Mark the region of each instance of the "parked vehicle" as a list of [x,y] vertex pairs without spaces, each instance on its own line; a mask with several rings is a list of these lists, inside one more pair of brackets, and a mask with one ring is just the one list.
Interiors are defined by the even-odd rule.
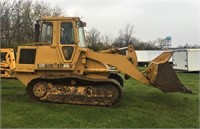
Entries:
[[182,49],[180,50],[176,50],[172,57],[173,61],[173,68],[177,70],[182,70],[191,72],[194,71],[200,71],[200,49]]

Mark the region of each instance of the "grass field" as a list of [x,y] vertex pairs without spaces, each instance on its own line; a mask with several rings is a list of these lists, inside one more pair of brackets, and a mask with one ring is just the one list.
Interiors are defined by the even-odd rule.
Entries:
[[196,94],[168,93],[163,93],[157,89],[152,87],[145,86],[139,83],[132,79],[125,81],[125,85],[123,89],[123,93],[124,92],[120,107],[115,109],[106,107],[86,106],[76,105],[62,104],[58,104],[39,102],[31,100],[27,97],[25,91],[25,87],[18,80],[4,79],[1,80],[1,127],[4,128],[63,128],[111,128],[199,128],[199,73],[178,73],[178,75],[183,84],[191,88]]

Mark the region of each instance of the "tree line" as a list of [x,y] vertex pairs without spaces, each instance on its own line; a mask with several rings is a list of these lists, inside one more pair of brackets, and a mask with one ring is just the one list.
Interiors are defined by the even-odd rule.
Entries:
[[[38,19],[44,16],[60,16],[64,14],[64,10],[57,6],[52,7],[47,3],[40,1],[36,1],[34,2],[30,0],[17,0],[19,1],[14,0],[8,1],[10,0],[1,0],[0,3],[0,41],[1,47],[10,47],[15,48],[19,45],[29,44],[33,42],[34,38],[34,25]],[[119,33],[117,37],[113,39],[111,35],[107,34],[102,34],[98,29],[94,28],[89,29],[86,34],[87,44],[89,48],[95,51],[100,51],[98,50],[114,47],[124,47],[129,45],[133,45],[136,50],[155,50],[164,49],[167,41],[163,38],[158,38],[152,41],[144,42],[136,37],[135,38],[134,31],[134,26],[130,24],[126,24],[123,28],[119,30]],[[193,47],[187,44],[184,46],[179,46],[180,48],[184,48]],[[198,45],[194,47],[199,47]]]
[[19,45],[26,44],[33,42],[34,34],[34,25],[37,19],[38,20],[40,17],[45,16],[59,16],[63,14],[63,10],[57,6],[53,7],[53,8],[49,6],[50,5],[41,1],[36,1],[34,2],[30,0],[20,0],[16,1],[16,0],[11,1],[7,0],[2,0],[4,1],[0,1],[0,39],[1,47],[15,47]]
[[100,31],[99,31],[95,28],[90,29],[87,33],[87,37],[88,47],[94,50],[95,51],[97,51],[102,50],[100,49],[107,46],[112,47],[116,47],[120,48],[121,47],[125,47],[129,45],[133,45],[136,50],[156,50],[163,49],[165,46],[166,40],[162,38],[158,38],[158,39],[152,41],[144,42],[134,36],[134,26],[130,24],[128,24],[124,26],[124,28],[119,30],[119,33],[117,37],[113,40],[111,36],[107,34],[102,35]]
[[[95,28],[90,29],[87,33],[88,33],[87,36],[88,47],[94,50],[94,51],[98,51],[107,46],[112,47],[116,47],[120,48],[121,47],[125,47],[129,45],[133,45],[136,50],[157,50],[168,49],[169,46],[168,45],[171,41],[166,38],[158,38],[154,40],[146,42],[144,42],[136,37],[135,38],[134,31],[134,26],[130,24],[126,24],[123,28],[119,30],[119,33],[117,37],[113,40],[111,36],[107,34],[102,35],[100,31],[99,31]],[[176,49],[193,48],[200,48],[200,46],[197,44],[192,45],[187,43],[184,45],[179,45],[178,47],[169,49]]]

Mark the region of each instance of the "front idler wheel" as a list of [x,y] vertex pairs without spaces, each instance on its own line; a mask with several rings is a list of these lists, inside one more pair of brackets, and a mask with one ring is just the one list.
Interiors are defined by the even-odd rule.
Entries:
[[47,86],[46,82],[40,82],[36,83],[33,87],[33,92],[34,96],[38,97],[39,98],[44,97],[46,95],[47,91],[46,86],[47,88]]
[[47,82],[41,81],[40,81],[33,83],[33,84],[28,86],[27,89],[27,93],[30,97],[35,99],[39,99],[45,96],[47,92],[47,86],[48,86]]

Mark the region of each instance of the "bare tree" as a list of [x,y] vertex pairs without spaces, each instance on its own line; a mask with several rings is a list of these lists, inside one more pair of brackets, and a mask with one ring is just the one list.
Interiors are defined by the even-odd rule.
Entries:
[[11,14],[12,14],[14,9],[17,5],[15,0],[14,0],[10,2],[10,1],[9,1],[4,0],[0,1],[0,41],[1,47],[9,47],[7,46],[11,45],[11,23],[12,25],[11,18]]
[[166,41],[164,38],[158,38],[155,40],[149,41],[145,43],[144,47],[142,49],[152,50],[156,49],[157,50],[163,49],[165,47]]
[[191,48],[200,48],[200,45],[196,44],[192,45],[187,43],[184,45],[180,45],[176,48],[182,49]]
[[124,31],[121,31],[121,36],[122,34],[125,44],[126,45],[127,45],[133,41],[131,41],[133,38],[134,30],[133,32],[134,26],[129,24],[128,24],[124,27]]
[[52,14],[50,15],[55,16],[59,16],[65,13],[64,12],[57,4],[52,10]]
[[119,31],[119,35],[115,40],[113,44],[114,46],[118,47],[122,47],[130,45],[130,44],[135,45],[136,45],[140,42],[138,38],[137,40],[136,36],[135,38],[133,34],[134,34],[134,26],[130,24],[127,24],[124,28]]
[[104,46],[108,46],[111,45],[112,41],[113,43],[111,36],[112,35],[106,34],[105,34],[101,36],[101,44],[102,42]]
[[93,51],[98,51],[102,46],[103,48],[103,44],[101,42],[101,38],[99,37],[101,37],[100,33],[101,35],[100,31],[99,31],[95,28],[93,28],[89,30],[87,36],[88,47],[91,49],[95,50]]
[[42,17],[47,16],[51,16],[52,9],[50,8],[48,3],[44,3],[43,1],[38,2],[40,1],[36,1],[32,7],[33,9],[33,16],[34,20],[37,20],[41,18]]

